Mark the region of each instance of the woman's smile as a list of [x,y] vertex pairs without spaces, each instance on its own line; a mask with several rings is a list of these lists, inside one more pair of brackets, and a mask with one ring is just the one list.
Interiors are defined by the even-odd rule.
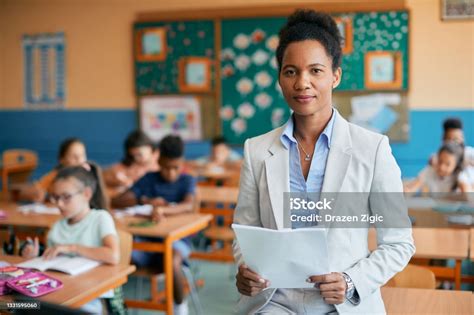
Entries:
[[293,97],[294,100],[301,104],[307,104],[311,103],[315,98],[316,100],[316,96],[310,95],[298,95]]

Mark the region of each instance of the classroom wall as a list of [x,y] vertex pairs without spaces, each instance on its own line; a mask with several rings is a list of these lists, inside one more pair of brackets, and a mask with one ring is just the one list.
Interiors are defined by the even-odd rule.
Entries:
[[474,109],[474,20],[454,21],[441,21],[440,16],[440,1],[430,0],[407,0],[407,7],[411,10],[410,31],[410,86],[408,100],[411,108],[433,109],[438,108],[459,108]]
[[[239,6],[292,3],[290,1],[270,0],[200,0],[151,1],[145,0],[0,0],[0,152],[9,147],[29,147],[40,150],[40,167],[36,175],[47,171],[54,162],[58,143],[65,135],[74,135],[85,138],[91,158],[105,164],[121,158],[121,143],[125,134],[137,126],[133,81],[132,44],[132,24],[138,13],[163,10],[202,8],[220,8]],[[391,0],[395,3],[404,2],[411,11],[410,66],[409,98],[411,131],[409,143],[393,144],[394,153],[402,169],[404,176],[413,176],[424,165],[429,152],[434,152],[439,144],[440,123],[446,116],[461,115],[466,125],[473,125],[474,83],[474,21],[444,22],[440,20],[440,1],[428,0]],[[66,35],[66,110],[23,110],[23,56],[21,46],[21,35],[57,31],[64,31]],[[188,156],[193,157],[207,151],[208,144],[193,143],[188,146]],[[474,146],[474,139],[467,134],[468,143]],[[107,139],[103,141],[96,139],[98,134]],[[109,127],[104,133],[104,122]],[[344,2],[361,2],[358,0],[349,0]],[[325,2],[314,0],[306,3]]]

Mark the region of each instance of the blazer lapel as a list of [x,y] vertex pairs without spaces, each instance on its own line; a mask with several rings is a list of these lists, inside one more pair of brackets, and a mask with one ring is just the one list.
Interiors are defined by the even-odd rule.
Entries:
[[[331,145],[326,165],[325,173],[322,190],[322,196],[325,193],[336,200],[335,206],[337,210],[337,196],[340,191],[344,181],[351,159],[352,143],[350,135],[348,122],[336,111],[337,115],[334,124]],[[325,224],[326,229],[326,233],[329,233],[331,222]]]
[[[281,142],[280,137],[281,133],[278,133],[269,149],[271,156],[265,160],[265,168],[270,200],[277,229],[288,228],[292,226],[286,226],[288,222],[285,223],[284,208],[284,193],[290,192],[289,183],[289,152]],[[284,131],[284,125],[281,130]]]
[[324,193],[338,193],[341,188],[351,159],[352,143],[350,135],[348,122],[336,111],[336,117],[334,124],[330,150],[328,156],[326,165],[322,191]]

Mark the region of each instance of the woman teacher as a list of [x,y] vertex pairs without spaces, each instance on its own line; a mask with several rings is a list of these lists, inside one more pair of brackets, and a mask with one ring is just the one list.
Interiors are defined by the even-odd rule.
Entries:
[[[283,200],[285,192],[360,192],[369,194],[366,212],[387,206],[371,195],[384,192],[402,192],[401,172],[392,154],[387,137],[367,130],[347,122],[332,105],[332,92],[341,81],[341,37],[336,24],[329,15],[308,10],[298,10],[289,17],[287,23],[279,33],[279,45],[276,52],[279,69],[279,83],[286,101],[293,112],[286,124],[263,135],[246,140],[244,147],[245,158],[242,167],[238,202],[235,210],[234,223],[274,229],[303,227],[297,221],[288,226]],[[240,314],[268,313],[275,314],[386,313],[379,288],[405,267],[415,250],[410,228],[377,229],[378,248],[370,254],[367,243],[368,229],[329,229],[327,235],[330,268],[337,271],[329,274],[312,276],[307,280],[315,284],[315,288],[305,289],[266,289],[270,283],[246,266],[237,243],[234,244],[234,255],[239,266],[236,285],[241,295],[237,309]],[[408,218],[406,212],[400,215]]]

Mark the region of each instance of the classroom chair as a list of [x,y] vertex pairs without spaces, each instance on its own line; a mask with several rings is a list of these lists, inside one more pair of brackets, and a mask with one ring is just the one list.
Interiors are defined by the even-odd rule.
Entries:
[[117,229],[118,239],[119,237],[120,253],[120,257],[119,264],[122,265],[129,265],[131,261],[131,257],[133,245],[133,238],[132,234],[128,232],[123,230]]
[[10,149],[4,151],[2,157],[2,165],[1,169],[2,177],[2,192],[4,196],[6,196],[12,184],[16,184],[27,183],[30,176],[36,168],[38,164],[38,158],[36,153],[30,150],[18,149]]
[[3,253],[3,254],[10,255],[19,255],[20,242],[18,238],[11,231],[7,229],[1,229],[0,232],[0,244],[2,245]]
[[[238,187],[198,187],[201,201],[200,213],[213,214],[213,219],[208,228],[204,230],[202,241],[210,240],[211,244],[211,251],[194,251],[191,256],[193,258],[214,261],[233,263],[234,259],[232,249],[232,244],[235,237],[234,233],[231,227],[233,220],[234,209],[236,202],[236,198],[238,191]],[[206,247],[201,243],[200,248]]]
[[386,286],[392,287],[411,288],[436,289],[436,283],[435,274],[430,270],[426,268],[419,266],[408,264],[405,269],[398,273],[391,279],[389,281]]
[[[143,296],[142,292],[143,293],[142,289],[144,286],[143,278],[149,278],[150,282],[150,294],[151,300],[157,302],[164,299],[164,291],[159,290],[160,287],[164,287],[165,277],[165,273],[156,273],[156,271],[150,268],[139,268],[132,274],[137,278],[135,290],[136,295],[135,298],[138,302]],[[191,270],[188,266],[183,264],[182,267],[182,272],[186,278],[187,286],[187,290],[195,311],[195,314],[200,315],[204,314],[202,306],[197,291],[196,283],[195,279]],[[126,303],[132,307],[135,306],[131,303]]]

